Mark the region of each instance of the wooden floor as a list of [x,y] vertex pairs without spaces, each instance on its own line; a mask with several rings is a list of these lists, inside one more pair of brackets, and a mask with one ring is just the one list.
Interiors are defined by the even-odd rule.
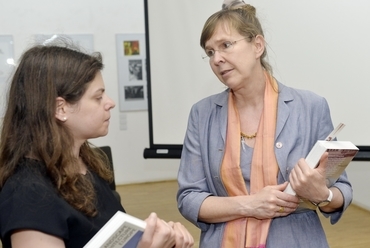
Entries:
[[[196,242],[194,248],[199,248],[199,230],[192,224],[183,218],[176,207],[176,201],[177,181],[167,181],[163,182],[142,184],[125,185],[117,186],[117,190],[121,196],[122,203],[128,213],[138,217],[144,219],[152,212],[156,212],[162,219],[182,222],[188,229],[193,236]],[[340,248],[344,247],[359,248],[365,248],[370,247],[370,212],[362,209],[352,204],[344,214],[340,222],[335,225],[331,225],[328,221],[328,219],[322,218],[322,222],[331,248]]]

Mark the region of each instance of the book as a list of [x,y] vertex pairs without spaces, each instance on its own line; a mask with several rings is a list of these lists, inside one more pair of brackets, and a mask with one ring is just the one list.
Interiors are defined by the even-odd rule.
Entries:
[[[305,159],[308,165],[312,168],[316,168],[319,164],[320,159],[322,155],[326,152],[328,152],[328,158],[326,172],[326,183],[327,187],[331,187],[337,180],[351,161],[352,161],[359,149],[352,142],[348,141],[337,141],[333,140],[338,132],[345,126],[341,123],[338,127],[331,132],[325,140],[318,140],[313,147]],[[288,193],[292,195],[296,195],[295,191],[294,191],[289,183],[284,192]]]
[[146,226],[146,222],[140,219],[125,213],[121,211],[117,211],[107,223],[97,232],[83,248],[129,248],[136,247],[141,238]]

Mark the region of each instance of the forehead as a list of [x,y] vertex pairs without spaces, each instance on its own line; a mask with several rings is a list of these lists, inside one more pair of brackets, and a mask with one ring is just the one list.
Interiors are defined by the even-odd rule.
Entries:
[[232,39],[238,36],[239,35],[237,31],[230,25],[226,22],[221,22],[216,25],[213,33],[210,38],[206,41],[205,46],[206,48],[211,46],[216,45],[221,42]]
[[101,72],[99,70],[95,76],[95,77],[88,85],[86,90],[85,95],[90,95],[102,90],[103,88],[104,90],[104,83]]

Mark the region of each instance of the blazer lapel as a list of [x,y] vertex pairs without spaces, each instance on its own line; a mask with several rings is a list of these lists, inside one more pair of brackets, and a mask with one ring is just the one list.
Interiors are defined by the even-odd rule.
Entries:
[[278,82],[279,88],[278,108],[277,121],[276,127],[275,140],[277,140],[282,130],[285,125],[290,114],[290,111],[288,106],[287,103],[292,101],[294,100],[293,96],[290,92],[287,87]]
[[215,99],[216,108],[216,112],[218,117],[217,120],[219,122],[219,126],[220,128],[219,130],[224,144],[226,139],[227,119],[228,115],[227,110],[227,105],[229,89],[227,89]]

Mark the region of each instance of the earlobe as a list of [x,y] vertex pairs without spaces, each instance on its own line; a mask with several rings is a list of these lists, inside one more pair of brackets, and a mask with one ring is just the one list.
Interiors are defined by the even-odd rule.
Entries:
[[65,122],[67,119],[65,108],[66,106],[66,101],[61,97],[57,97],[56,100],[56,108],[55,117],[59,120],[63,122]]

